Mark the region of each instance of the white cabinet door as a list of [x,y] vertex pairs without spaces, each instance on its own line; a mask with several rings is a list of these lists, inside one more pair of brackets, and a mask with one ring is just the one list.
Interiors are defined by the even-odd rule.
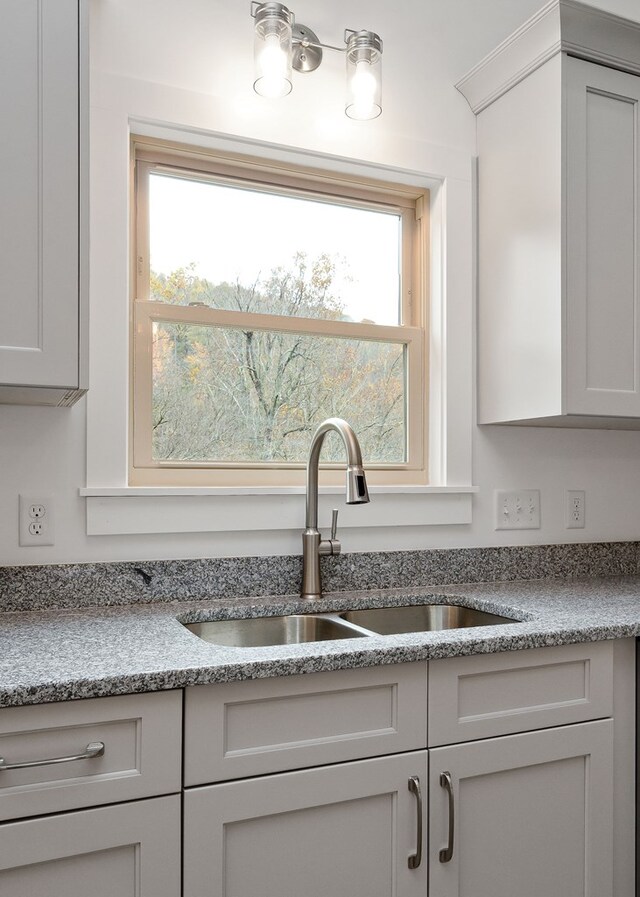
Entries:
[[[613,897],[613,721],[605,720],[435,749],[429,752],[430,779],[429,850],[430,895],[446,897]],[[453,855],[444,863],[439,852],[448,846],[450,816],[453,812]],[[453,807],[440,776],[449,772],[453,790]]]
[[640,417],[640,195],[640,77],[574,59],[565,60],[566,121],[565,125],[566,207],[566,286],[567,410],[573,414],[606,415]]
[[409,777],[418,776],[426,803],[426,752],[422,751],[191,789],[184,796],[184,897],[393,897],[425,897],[427,888],[426,853],[417,869],[408,865],[418,849],[419,828],[424,842],[425,826],[418,826],[419,800],[409,788]]
[[[80,14],[85,0],[4,0],[0,5],[0,120],[3,124],[0,139],[0,272],[0,401],[37,401],[48,404],[68,403],[74,396],[68,394],[87,385],[78,343],[86,323],[80,309],[80,293],[86,277],[85,260],[86,233],[85,195],[80,193],[80,176],[85,170],[84,115],[86,64],[80,44],[82,29]],[[37,394],[23,388],[43,387]]]
[[160,798],[0,825],[0,897],[180,897],[180,796],[174,795]]

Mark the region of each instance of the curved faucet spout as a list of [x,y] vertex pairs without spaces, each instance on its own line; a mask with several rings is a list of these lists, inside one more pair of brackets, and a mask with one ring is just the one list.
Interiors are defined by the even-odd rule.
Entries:
[[358,504],[370,502],[360,447],[356,434],[347,422],[339,418],[329,418],[319,425],[313,437],[307,466],[306,495],[306,520],[303,535],[303,574],[302,597],[319,597],[321,593],[319,558],[321,554],[339,554],[340,545],[333,532],[330,540],[322,540],[318,528],[318,482],[320,453],[326,434],[333,430],[341,436],[347,456],[346,483],[346,504]]

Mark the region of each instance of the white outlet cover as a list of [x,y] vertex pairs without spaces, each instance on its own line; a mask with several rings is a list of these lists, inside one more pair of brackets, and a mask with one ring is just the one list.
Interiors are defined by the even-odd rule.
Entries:
[[495,530],[512,530],[539,529],[541,525],[541,503],[539,490],[495,490]]
[[[19,545],[24,547],[51,546],[55,544],[54,510],[54,500],[52,495],[32,494],[25,495],[21,494],[19,498]],[[31,510],[38,507],[38,512],[34,515]],[[44,513],[40,514],[40,508],[44,509]],[[39,532],[34,531],[39,528]]]
[[584,490],[565,490],[565,528],[584,528],[586,516],[586,498]]

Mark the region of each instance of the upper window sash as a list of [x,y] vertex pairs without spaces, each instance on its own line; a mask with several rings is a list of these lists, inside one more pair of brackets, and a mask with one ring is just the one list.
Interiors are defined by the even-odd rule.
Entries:
[[426,295],[428,256],[424,238],[427,231],[428,192],[423,190],[410,191],[399,185],[367,182],[361,183],[343,176],[305,170],[303,175],[272,163],[267,165],[261,160],[242,160],[162,151],[134,143],[135,171],[136,270],[135,297],[138,301],[149,300],[150,266],[149,241],[149,176],[153,171],[171,173],[183,178],[237,186],[255,190],[329,201],[333,204],[396,213],[401,216],[402,226],[400,293],[401,325],[423,327],[426,320],[425,303],[414,298]]

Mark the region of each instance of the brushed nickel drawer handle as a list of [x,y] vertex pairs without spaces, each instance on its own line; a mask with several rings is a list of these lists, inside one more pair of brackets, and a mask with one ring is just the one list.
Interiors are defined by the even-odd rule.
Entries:
[[440,783],[441,787],[445,788],[448,794],[449,821],[448,822],[448,843],[446,848],[439,851],[439,859],[441,863],[448,863],[453,858],[454,844],[455,816],[455,808],[454,793],[451,775],[447,770],[440,775]]
[[422,803],[422,797],[420,785],[420,781],[418,776],[411,776],[408,781],[408,788],[417,797],[417,835],[416,852],[408,857],[408,867],[411,869],[416,869],[421,865],[422,855],[422,843],[423,839],[422,832],[422,818],[423,814]]
[[83,752],[75,755],[32,761],[26,761],[10,764],[6,763],[4,759],[0,756],[0,770],[11,770],[28,768],[45,766],[77,761],[99,757],[104,755],[105,746],[103,742],[93,742],[88,744]]

